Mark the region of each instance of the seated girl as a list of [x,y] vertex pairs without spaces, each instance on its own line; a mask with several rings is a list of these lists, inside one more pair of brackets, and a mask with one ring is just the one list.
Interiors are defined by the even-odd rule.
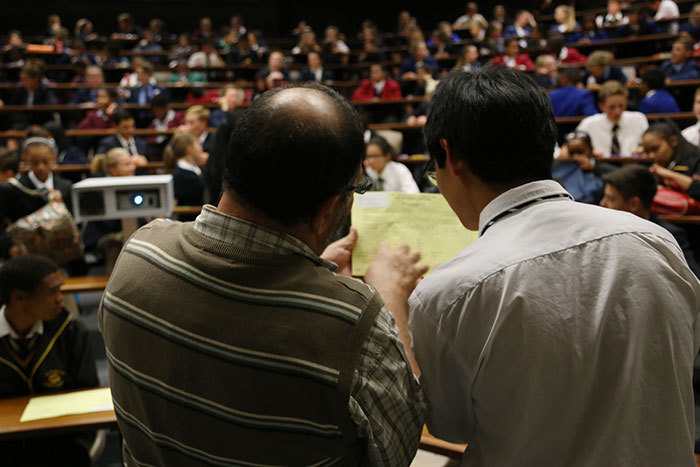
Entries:
[[407,193],[419,193],[418,187],[410,171],[405,165],[392,160],[393,151],[385,139],[375,135],[369,142],[366,147],[366,156],[364,162],[364,166],[367,174],[374,182],[373,191],[395,191]]
[[[174,193],[177,204],[181,206],[199,206],[203,205],[205,183],[200,166],[204,164],[202,148],[197,140],[190,132],[180,132],[174,136],[171,142],[165,149],[164,156],[166,168],[173,173]],[[193,220],[197,215],[181,215],[178,220],[185,221]]]
[[670,119],[652,124],[643,135],[642,142],[645,156],[656,159],[651,171],[666,183],[671,185],[676,189],[685,193],[696,200],[700,200],[700,150],[687,141],[681,134],[677,126]]
[[[83,240],[87,251],[96,250],[104,255],[107,273],[111,272],[124,241],[121,220],[105,220],[101,221],[92,221],[88,222],[83,233]],[[113,148],[105,154],[96,155],[91,164],[91,172],[98,176],[134,176],[136,169],[135,156],[130,155],[124,148]]]

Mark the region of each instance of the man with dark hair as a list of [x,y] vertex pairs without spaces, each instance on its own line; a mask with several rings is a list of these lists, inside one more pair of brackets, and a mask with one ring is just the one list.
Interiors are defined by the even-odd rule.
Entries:
[[598,112],[593,94],[590,91],[577,87],[581,80],[581,72],[578,68],[570,67],[560,72],[557,78],[558,88],[550,92],[549,95],[555,117],[563,117],[586,116],[594,115]]
[[347,218],[354,193],[370,187],[361,174],[364,129],[353,107],[335,91],[316,83],[276,88],[254,101],[233,130],[225,162],[224,193],[217,207],[207,206],[193,224],[157,220],[140,229],[124,247],[102,301],[99,317],[111,366],[110,377],[116,412],[123,437],[125,465],[186,465],[193,462],[239,464],[303,465],[333,463],[341,465],[408,465],[416,452],[426,408],[392,319],[392,311],[405,315],[406,299],[426,267],[416,267],[418,255],[403,247],[391,252],[385,244],[365,276],[373,288],[333,270],[346,271],[357,231],[327,247]]
[[[10,105],[28,106],[45,105],[52,105],[56,104],[56,99],[52,90],[45,86],[42,82],[44,75],[44,67],[43,62],[30,62],[23,66],[19,74],[19,86],[13,90],[8,100],[4,103],[0,100],[0,108],[5,104]],[[32,124],[42,124],[54,118],[52,112],[28,112],[13,112],[10,118],[13,129],[18,129],[22,130]]]
[[98,145],[97,154],[104,154],[112,148],[119,147],[126,149],[132,156],[138,155],[145,157],[147,145],[144,140],[135,136],[135,119],[127,109],[117,109],[112,116],[112,121],[115,123],[117,132],[113,135],[103,138]]
[[642,73],[641,78],[640,92],[644,96],[639,105],[639,111],[645,114],[678,113],[680,109],[674,98],[665,88],[665,73],[658,68],[649,68]]
[[700,277],[700,269],[696,261],[686,233],[682,228],[661,219],[650,210],[657,190],[657,181],[648,168],[637,164],[629,164],[617,170],[604,175],[602,179],[605,184],[604,195],[600,203],[603,207],[629,212],[663,227],[671,233],[679,244],[689,266],[696,276]]
[[434,175],[441,192],[466,228],[479,231],[479,239],[421,281],[410,298],[410,332],[423,386],[429,405],[428,430],[444,440],[469,444],[464,462],[469,465],[617,465],[631,462],[649,465],[693,465],[693,417],[692,364],[700,343],[700,283],[686,264],[681,251],[669,232],[637,217],[576,202],[550,175],[556,128],[548,97],[524,74],[501,67],[487,67],[474,73],[453,73],[441,81],[433,97],[425,128],[426,142],[437,169]]
[[[0,270],[0,383],[0,398],[7,398],[93,387],[98,385],[96,367],[87,332],[62,306],[61,288],[64,278],[56,265],[42,256],[28,254],[9,259]],[[75,437],[62,437],[0,442],[4,465],[90,465],[88,452]]]

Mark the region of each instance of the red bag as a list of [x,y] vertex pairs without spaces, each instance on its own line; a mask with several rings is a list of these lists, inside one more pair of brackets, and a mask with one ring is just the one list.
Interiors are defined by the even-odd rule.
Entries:
[[657,214],[668,215],[696,215],[700,214],[700,202],[684,193],[665,186],[658,186],[657,192],[654,198],[651,211]]

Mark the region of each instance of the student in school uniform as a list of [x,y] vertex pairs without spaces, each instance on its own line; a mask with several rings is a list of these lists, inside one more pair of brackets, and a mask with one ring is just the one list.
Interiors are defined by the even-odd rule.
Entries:
[[606,174],[602,178],[605,184],[605,193],[599,205],[604,207],[629,212],[655,223],[669,231],[674,237],[678,243],[690,268],[696,276],[700,278],[700,267],[697,263],[690,245],[686,231],[681,227],[661,219],[650,210],[657,190],[657,182],[653,174],[644,166],[637,164],[628,164],[621,168]]
[[700,68],[696,62],[692,59],[693,53],[693,43],[685,39],[679,39],[673,43],[670,59],[662,63],[661,68],[667,78],[673,81],[691,80],[700,78]]
[[[164,153],[164,159],[167,169],[173,173],[174,195],[178,205],[185,206],[202,206],[204,199],[205,181],[201,166],[205,163],[202,159],[202,149],[196,137],[186,132],[182,132],[174,136]],[[197,215],[183,215],[178,219],[182,221],[190,221],[195,219]]]
[[196,137],[207,159],[210,153],[214,150],[214,134],[208,132],[209,122],[211,113],[208,109],[201,105],[195,105],[188,108],[185,113],[185,124],[178,128],[189,133]]
[[665,75],[659,68],[651,68],[644,71],[641,77],[641,83],[640,90],[644,97],[639,105],[639,111],[645,114],[679,113],[680,110],[674,98],[665,88]]
[[651,171],[666,183],[673,183],[675,189],[678,189],[696,200],[700,200],[700,150],[684,139],[675,124],[669,120],[664,120],[653,124],[645,131],[642,141],[645,156],[656,160]]
[[697,88],[694,96],[693,111],[698,122],[691,126],[684,129],[681,133],[685,139],[696,147],[700,146],[700,88]]
[[599,105],[601,113],[587,117],[578,125],[577,130],[584,131],[591,136],[595,156],[608,156],[612,155],[627,156],[640,152],[640,146],[643,134],[648,127],[648,122],[645,115],[640,112],[626,110],[628,102],[628,90],[623,84],[617,81],[608,81],[601,86],[598,93]]
[[627,83],[627,77],[619,66],[611,64],[614,60],[614,56],[611,52],[602,50],[596,50],[588,56],[587,68],[583,78],[584,85],[590,90],[596,90],[604,83],[611,80],[616,80],[623,84]]
[[409,169],[403,164],[392,160],[393,151],[391,147],[385,139],[379,136],[375,136],[371,138],[366,147],[366,153],[364,161],[364,167],[367,175],[374,183],[372,190],[377,191],[394,191],[408,193],[419,193],[419,189]]
[[591,91],[577,87],[580,82],[581,73],[579,69],[572,67],[564,70],[558,74],[557,81],[559,87],[548,94],[550,98],[555,117],[591,116],[598,112],[595,103],[595,99]]
[[[124,241],[121,220],[88,221],[83,232],[83,240],[86,250],[90,251],[94,250],[104,257],[107,274],[111,273]],[[106,154],[99,154],[94,157],[91,163],[91,172],[93,176],[106,177],[135,176],[138,156],[132,156],[123,147],[111,148]]]
[[0,148],[0,184],[5,182],[11,178],[15,178],[19,170],[19,158],[15,151],[12,151],[6,148]]
[[146,143],[143,139],[134,136],[135,132],[135,119],[126,109],[118,109],[112,114],[112,119],[116,126],[117,132],[113,135],[103,138],[98,145],[97,153],[102,154],[106,154],[111,148],[120,147],[125,149],[132,155],[138,155],[144,158],[147,151],[147,147]]
[[29,171],[21,174],[18,179],[23,186],[31,190],[46,191],[46,192],[55,190],[60,192],[63,201],[70,211],[71,207],[71,188],[72,184],[69,180],[62,178],[56,174],[52,173],[52,169],[56,162],[57,155],[54,143],[50,139],[39,137],[31,137],[24,141],[22,148],[22,159],[29,168]]
[[[94,387],[98,386],[96,366],[87,330],[62,307],[63,296],[60,289],[65,279],[57,265],[42,256],[26,254],[13,258],[6,262],[0,270],[0,391],[0,399]],[[90,466],[88,451],[78,438],[72,435],[0,442],[3,466]]]

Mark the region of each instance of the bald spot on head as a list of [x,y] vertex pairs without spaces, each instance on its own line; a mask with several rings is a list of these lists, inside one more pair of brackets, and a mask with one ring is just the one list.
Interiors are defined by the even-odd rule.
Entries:
[[337,106],[329,96],[318,90],[305,88],[289,88],[281,91],[274,95],[269,104],[274,111],[283,119],[292,118],[307,124],[316,125],[333,125],[337,127],[339,124]]

